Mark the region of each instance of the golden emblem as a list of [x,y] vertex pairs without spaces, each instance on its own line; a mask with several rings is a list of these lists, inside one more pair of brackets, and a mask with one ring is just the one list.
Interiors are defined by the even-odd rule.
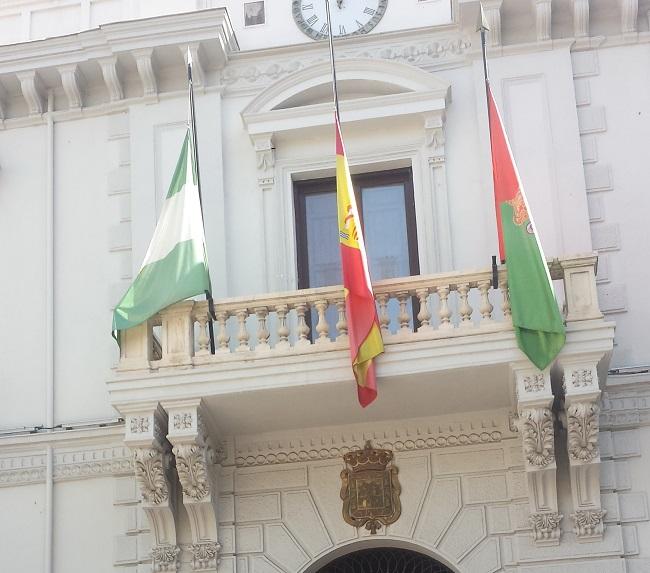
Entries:
[[512,200],[506,201],[513,209],[513,221],[515,225],[519,226],[525,223],[530,218],[528,214],[526,205],[520,189]]
[[399,517],[401,513],[400,495],[401,491],[397,476],[398,468],[391,464],[394,454],[388,450],[373,448],[368,440],[363,449],[350,452],[344,455],[344,461],[348,467],[341,472],[342,485],[340,495],[343,502],[343,518],[349,524],[359,528],[363,526],[373,534],[384,525],[388,525],[395,522]]

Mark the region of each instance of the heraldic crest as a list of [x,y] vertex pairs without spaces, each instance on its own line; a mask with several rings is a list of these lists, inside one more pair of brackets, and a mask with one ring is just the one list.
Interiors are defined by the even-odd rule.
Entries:
[[395,522],[399,517],[401,513],[400,495],[401,489],[397,478],[398,468],[391,464],[394,455],[390,450],[374,449],[368,440],[364,448],[344,454],[344,460],[347,467],[341,473],[342,484],[340,496],[343,501],[343,518],[349,524],[359,528],[363,526],[373,534],[384,525],[388,525]]

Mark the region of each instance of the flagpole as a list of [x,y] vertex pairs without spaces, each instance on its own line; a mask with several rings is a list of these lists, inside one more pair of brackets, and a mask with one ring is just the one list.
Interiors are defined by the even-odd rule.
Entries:
[[340,124],[339,103],[337,85],[335,62],[333,43],[333,39],[329,0],[326,0],[326,12],[328,29],[328,33],[330,56],[332,75],[332,81],[333,97],[337,119]]
[[[200,178],[199,158],[196,128],[194,98],[192,72],[192,60],[190,51],[188,46],[187,53],[187,66],[189,98],[189,106],[190,124],[192,136],[193,157],[196,167],[197,186],[203,227],[205,234],[205,229]],[[216,318],[215,313],[214,304],[211,292],[206,290],[205,294],[208,305],[208,328],[211,354],[215,354],[215,345],[213,321]]]
[[[487,65],[486,44],[486,31],[489,31],[481,1],[479,3],[479,11],[477,31],[480,31],[483,69],[484,73],[485,90],[485,94],[488,118],[488,131],[490,135],[490,161],[491,159],[491,141],[490,118],[490,108],[488,96],[489,78]],[[498,256],[494,255],[491,257],[492,279],[492,285],[494,289],[499,289],[498,282],[497,257]],[[504,264],[505,260],[500,262]]]

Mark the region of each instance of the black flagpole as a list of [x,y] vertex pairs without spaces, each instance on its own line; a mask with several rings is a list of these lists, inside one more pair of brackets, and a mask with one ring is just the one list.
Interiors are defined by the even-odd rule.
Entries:
[[[196,128],[192,70],[192,61],[190,51],[188,46],[187,55],[187,69],[189,90],[190,124],[192,135],[192,145],[197,174],[197,185],[203,226],[205,231],[204,218],[202,204],[202,199],[200,179],[199,158],[198,149]],[[211,354],[215,354],[215,345],[213,320],[216,319],[213,299],[210,291],[206,290],[205,294],[208,305],[209,316],[208,317],[208,325]]]
[[329,0],[326,0],[326,11],[328,30],[330,57],[332,76],[332,83],[334,103],[337,119],[340,125],[339,103],[337,86],[334,51],[333,46],[333,39]]
[[[489,84],[489,80],[487,64],[486,47],[486,31],[489,31],[482,5],[479,1],[479,14],[478,18],[477,31],[480,31],[481,41],[482,57],[484,76],[486,101],[487,105],[488,123],[488,130],[490,134],[490,157],[491,155],[491,140],[490,117],[490,108],[488,94]],[[492,256],[491,260],[492,270],[492,285],[494,289],[498,289],[498,279],[497,256]],[[501,261],[502,265],[505,261]]]

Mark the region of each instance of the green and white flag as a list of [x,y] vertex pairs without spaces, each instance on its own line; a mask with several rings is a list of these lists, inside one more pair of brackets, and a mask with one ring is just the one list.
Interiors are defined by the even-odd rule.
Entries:
[[165,201],[144,261],[136,278],[114,310],[113,319],[113,332],[130,328],[142,323],[159,311],[177,302],[196,295],[211,291],[202,215],[198,185],[198,176],[191,127],[188,127],[181,151]]

